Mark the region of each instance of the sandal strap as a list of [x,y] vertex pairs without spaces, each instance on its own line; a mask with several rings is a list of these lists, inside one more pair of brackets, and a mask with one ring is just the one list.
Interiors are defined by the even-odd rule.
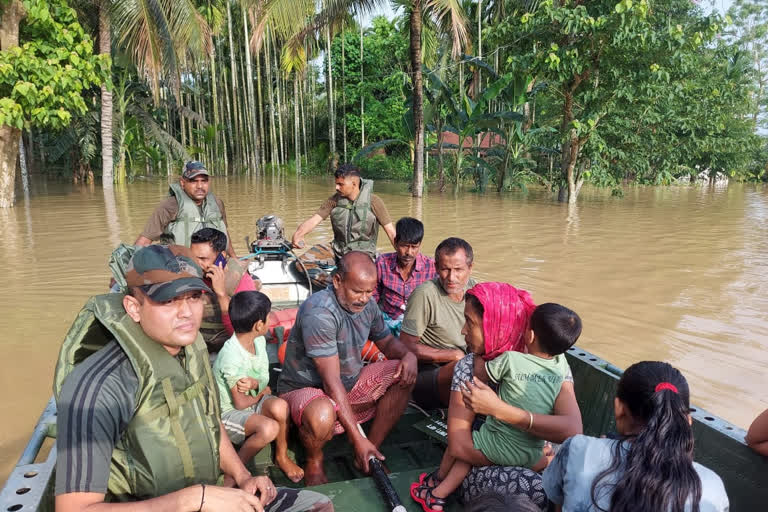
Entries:
[[430,487],[426,489],[427,492],[425,498],[425,503],[428,508],[432,509],[434,504],[440,506],[445,510],[446,500],[447,499],[434,496]]

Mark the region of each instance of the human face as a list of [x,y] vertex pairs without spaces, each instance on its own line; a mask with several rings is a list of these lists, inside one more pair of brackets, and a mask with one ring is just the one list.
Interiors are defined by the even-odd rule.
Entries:
[[202,291],[190,291],[182,294],[166,302],[155,302],[139,290],[140,297],[125,296],[123,304],[129,316],[140,325],[145,334],[160,344],[172,355],[176,355],[182,348],[190,345],[195,341],[202,321],[203,310]]
[[396,242],[395,246],[397,262],[400,267],[407,267],[413,263],[420,251],[421,243],[416,244],[412,244],[401,242]]
[[466,254],[463,249],[459,249],[454,253],[449,255],[442,252],[436,264],[436,268],[440,282],[445,292],[451,295],[462,295],[470,277],[472,268],[472,263],[468,263]]
[[180,179],[180,186],[189,197],[198,205],[202,204],[209,191],[209,177],[205,175],[200,175],[190,180],[187,180],[183,178]]
[[472,353],[476,355],[481,355],[485,354],[484,335],[482,324],[483,318],[474,307],[466,301],[464,311],[465,323],[460,333],[464,336],[468,352]]
[[209,270],[213,265],[220,253],[217,253],[209,242],[202,243],[191,244],[190,250],[197,264],[205,271]]
[[334,275],[333,282],[337,300],[342,307],[351,313],[358,313],[362,311],[370,300],[377,283],[376,274],[367,272],[347,272],[343,279],[338,274]]
[[359,192],[359,178],[352,176],[348,177],[340,177],[335,179],[335,190],[343,197],[350,200],[355,200]]

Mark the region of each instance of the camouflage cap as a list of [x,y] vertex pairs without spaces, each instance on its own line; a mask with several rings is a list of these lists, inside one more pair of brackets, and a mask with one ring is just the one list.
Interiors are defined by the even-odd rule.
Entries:
[[137,251],[131,259],[126,268],[125,277],[128,287],[140,287],[149,298],[157,302],[166,302],[181,294],[191,291],[201,291],[212,293],[211,289],[202,281],[203,273],[199,266],[195,263],[188,248],[176,245],[167,246],[157,245],[151,245]]
[[191,180],[200,175],[209,176],[209,173],[205,167],[204,164],[198,161],[189,161],[185,163],[183,172],[182,173],[182,178],[186,180]]

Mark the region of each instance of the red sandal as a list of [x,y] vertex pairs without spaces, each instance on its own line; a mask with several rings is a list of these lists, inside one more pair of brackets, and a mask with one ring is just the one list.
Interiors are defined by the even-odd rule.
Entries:
[[[415,481],[410,488],[410,494],[413,500],[420,504],[424,512],[441,512],[445,510],[446,506],[446,499],[437,497],[432,494],[433,488]],[[442,510],[435,510],[432,506],[440,506]],[[426,490],[426,494],[423,498],[419,495]],[[420,481],[424,480],[420,476]],[[423,476],[427,476],[425,473]]]

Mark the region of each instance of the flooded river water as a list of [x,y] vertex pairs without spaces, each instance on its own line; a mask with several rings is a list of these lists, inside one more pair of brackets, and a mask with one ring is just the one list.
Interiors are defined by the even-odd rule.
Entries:
[[[579,345],[623,368],[640,359],[661,359],[678,366],[689,379],[695,403],[743,427],[768,404],[763,388],[768,362],[768,189],[737,185],[715,188],[630,188],[623,199],[611,198],[606,191],[584,191],[576,209],[555,202],[540,190],[524,195],[430,193],[421,200],[411,198],[404,184],[377,183],[375,191],[384,199],[394,219],[407,215],[422,219],[427,227],[423,250],[430,254],[441,239],[456,235],[466,239],[475,247],[475,277],[481,280],[503,280],[531,291],[536,302],[558,301],[580,313],[585,325]],[[116,243],[135,240],[156,203],[166,194],[167,184],[159,180],[134,183],[106,195],[100,187],[49,183],[33,184],[31,198],[20,197],[16,208],[0,211],[0,254],[4,268],[0,298],[0,402],[4,416],[0,426],[0,482],[5,480],[51,392],[52,375],[58,348],[73,318],[88,296],[105,291],[108,280],[107,257]],[[236,250],[245,254],[244,236],[254,236],[255,219],[265,213],[277,213],[285,219],[288,235],[331,194],[331,180],[213,178],[212,190],[224,200]],[[307,238],[309,244],[330,239],[330,225],[327,221]],[[390,250],[385,235],[380,233],[380,250]]]

